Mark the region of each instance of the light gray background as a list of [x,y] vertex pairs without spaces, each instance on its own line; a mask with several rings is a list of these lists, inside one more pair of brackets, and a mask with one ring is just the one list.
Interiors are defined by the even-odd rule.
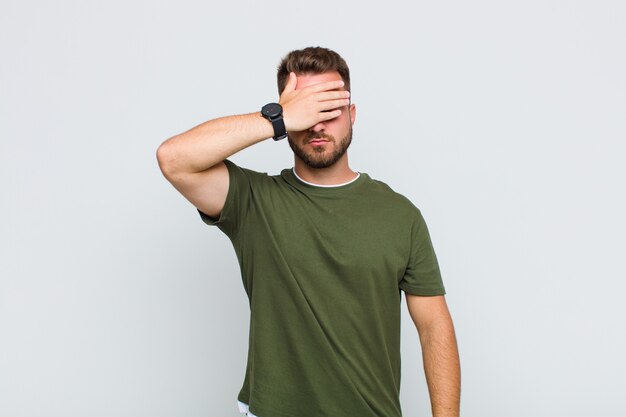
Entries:
[[[257,111],[262,104],[277,99],[274,68],[287,51],[315,44],[338,50],[350,64],[357,115],[350,155],[352,167],[383,181],[412,200],[426,217],[440,262],[455,323],[462,362],[462,415],[483,417],[624,416],[625,331],[624,281],[626,90],[626,4],[622,1],[463,1],[359,3],[355,1],[269,2],[39,1],[2,1],[0,12],[0,186],[0,416],[238,416],[236,398],[245,370],[249,311],[234,252],[226,236],[202,223],[194,207],[161,176],[155,156],[159,143],[213,117]],[[417,335],[403,301],[403,366],[401,398],[405,417],[430,415]],[[287,143],[267,141],[241,152],[232,159],[243,166],[274,174],[294,163]]]

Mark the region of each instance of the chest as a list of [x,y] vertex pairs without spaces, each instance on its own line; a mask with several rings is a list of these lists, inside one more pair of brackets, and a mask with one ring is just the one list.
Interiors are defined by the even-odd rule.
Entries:
[[410,252],[410,221],[399,216],[392,205],[383,200],[371,199],[364,195],[356,195],[343,199],[278,194],[264,196],[255,201],[246,219],[246,241],[242,249],[250,259],[258,263],[273,258],[275,263],[285,264],[295,274],[312,276],[320,275],[341,277],[345,280],[368,281],[384,279],[397,283],[403,276]]

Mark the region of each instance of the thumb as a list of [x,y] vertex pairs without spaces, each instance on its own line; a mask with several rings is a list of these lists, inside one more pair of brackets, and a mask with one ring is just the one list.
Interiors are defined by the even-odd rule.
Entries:
[[287,82],[283,91],[283,93],[294,91],[296,86],[297,80],[297,78],[295,72],[290,72],[289,75]]

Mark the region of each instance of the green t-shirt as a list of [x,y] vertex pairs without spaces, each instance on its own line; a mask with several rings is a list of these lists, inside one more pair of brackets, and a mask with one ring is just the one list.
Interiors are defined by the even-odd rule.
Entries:
[[230,238],[239,261],[243,282],[251,308],[247,368],[238,400],[248,404],[250,412],[260,417],[399,417],[402,413],[399,399],[401,366],[400,349],[401,290],[411,294],[430,296],[445,294],[438,264],[425,222],[420,212],[410,201],[387,186],[363,173],[354,182],[334,187],[319,187],[303,182],[289,168],[273,176],[240,167],[225,159],[230,181],[226,202],[218,220],[198,211],[203,221],[220,229]]

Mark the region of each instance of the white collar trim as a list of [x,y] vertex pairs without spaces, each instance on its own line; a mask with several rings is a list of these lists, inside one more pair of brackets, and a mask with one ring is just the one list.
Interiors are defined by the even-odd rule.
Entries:
[[341,184],[325,185],[311,183],[307,181],[304,180],[298,176],[295,170],[295,167],[293,167],[292,170],[295,176],[301,181],[309,185],[317,187],[331,188],[336,187],[344,186],[349,184],[357,180],[360,176],[360,172],[357,172],[357,176],[353,179],[347,182]]

